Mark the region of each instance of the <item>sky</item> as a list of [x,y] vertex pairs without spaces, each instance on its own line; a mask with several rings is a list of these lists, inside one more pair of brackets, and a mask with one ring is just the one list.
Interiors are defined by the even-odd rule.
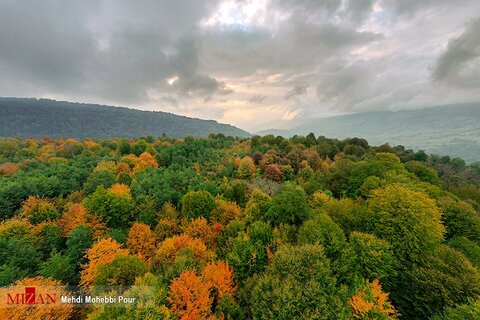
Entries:
[[232,124],[251,132],[271,128],[289,128],[311,118],[367,111],[410,109],[452,103],[480,101],[480,0],[247,0],[205,1],[195,0],[155,1],[93,0],[71,1],[55,0],[0,0],[0,96],[33,97],[123,106],[145,110],[156,110]]

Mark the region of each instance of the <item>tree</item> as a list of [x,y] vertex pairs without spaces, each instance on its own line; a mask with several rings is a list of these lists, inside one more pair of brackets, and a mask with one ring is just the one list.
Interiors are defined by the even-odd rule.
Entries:
[[70,231],[67,235],[67,239],[66,243],[67,247],[66,253],[71,259],[71,261],[75,263],[77,267],[87,262],[85,257],[84,257],[88,249],[92,246],[95,241],[93,236],[94,234],[91,228],[85,225],[81,224]]
[[67,255],[63,255],[59,253],[55,253],[46,261],[41,264],[39,269],[38,274],[46,278],[50,278],[61,281],[63,283],[72,285],[78,283],[79,278],[74,261],[72,261],[71,257]]
[[[0,306],[0,318],[14,320],[19,319],[56,319],[60,320],[69,319],[73,312],[73,306],[70,304],[60,304],[60,297],[70,294],[63,285],[59,281],[39,276],[32,278],[26,278],[18,281],[12,286],[0,288],[0,295],[7,298],[7,294],[25,293],[25,287],[36,287],[36,301],[42,297],[46,303],[49,300],[50,304],[13,304],[6,306],[1,306],[5,303],[3,301]],[[51,299],[55,296],[55,302]]]
[[142,259],[147,261],[154,255],[156,247],[156,240],[154,235],[149,226],[145,224],[141,223],[134,223],[130,229],[129,232],[126,244],[128,248],[132,254],[136,255]]
[[440,200],[440,205],[443,211],[443,218],[446,229],[446,238],[461,237],[465,237],[475,242],[480,245],[480,216],[471,205],[463,201],[456,201],[449,197],[447,197]]
[[304,222],[298,231],[298,244],[321,244],[325,250],[325,254],[329,259],[334,260],[338,259],[343,250],[347,244],[345,235],[340,227],[325,213],[319,212],[312,218]]
[[431,320],[476,320],[480,318],[480,300],[476,300],[471,302],[467,304],[458,305],[454,307],[447,307],[443,315],[434,316]]
[[15,164],[10,162],[5,162],[7,163],[0,163],[0,175],[6,176],[10,176],[16,172],[17,172],[19,168],[18,165]]
[[225,295],[230,295],[232,298],[236,291],[236,287],[234,283],[233,276],[233,270],[229,266],[227,262],[221,261],[216,262],[210,262],[205,268],[202,274],[204,281],[208,284],[210,288],[214,289],[216,293],[213,295],[215,296],[214,300],[221,299]]
[[271,205],[271,198],[266,194],[259,189],[255,189],[246,205],[244,213],[245,217],[248,221],[255,221],[260,220],[267,221],[267,213]]
[[241,295],[242,302],[250,313],[250,317],[256,319],[352,319],[351,312],[347,305],[347,300],[336,286],[335,279],[331,273],[329,261],[324,255],[322,247],[318,245],[306,245],[298,247],[282,247],[274,255],[271,266],[269,266],[264,274],[249,279]]
[[215,198],[215,207],[211,213],[211,220],[222,225],[225,225],[232,220],[239,218],[241,213],[241,209],[236,203],[224,200],[220,198]]
[[117,196],[126,200],[131,201],[132,199],[132,197],[130,189],[127,185],[118,183],[116,183],[112,185],[108,190],[109,191]]
[[156,252],[154,262],[153,260],[153,265],[168,266],[173,264],[177,255],[178,254],[187,250],[190,251],[195,259],[202,263],[206,263],[206,261],[210,258],[212,254],[207,248],[203,242],[199,239],[193,239],[186,235],[181,235],[168,238],[161,243]]
[[197,218],[190,221],[183,225],[182,229],[184,233],[192,238],[196,238],[201,239],[208,248],[216,248],[216,242],[217,238],[221,231],[221,225],[217,224],[209,225],[207,220],[204,218]]
[[97,273],[93,282],[94,285],[99,286],[113,286],[123,288],[134,284],[136,278],[145,274],[148,270],[146,263],[137,256],[125,255],[119,255],[110,262],[106,264],[100,264],[97,268]]
[[99,186],[103,186],[104,188],[108,188],[115,183],[115,174],[112,172],[103,170],[101,171],[93,172],[88,178],[84,184],[83,188],[83,192],[87,195],[88,195],[94,192]]
[[373,235],[356,231],[351,233],[349,242],[341,254],[341,256],[335,268],[339,275],[339,281],[348,285],[352,288],[356,288],[363,283],[364,279],[371,281],[378,279],[383,282],[395,278],[397,263],[391,246],[387,241],[380,239]]
[[184,218],[190,219],[195,218],[204,217],[208,220],[210,219],[210,215],[212,211],[215,207],[215,199],[209,192],[201,190],[203,191],[191,191],[184,195],[181,202],[182,207],[181,211]]
[[114,240],[109,238],[100,240],[94,244],[91,248],[87,250],[86,256],[89,262],[83,266],[83,270],[81,272],[81,278],[80,285],[87,286],[93,283],[96,278],[98,274],[98,266],[107,264],[114,260],[117,257],[121,255],[128,255],[128,250],[122,249],[120,245]]
[[297,224],[298,225],[302,223],[309,215],[309,208],[305,192],[301,188],[287,182],[283,187],[282,191],[279,194],[272,198],[272,203],[266,215],[268,221],[276,225],[283,223]]
[[388,301],[389,294],[382,291],[382,287],[377,278],[366,284],[363,289],[350,298],[349,304],[352,309],[354,317],[357,319],[363,319],[367,320],[372,319],[384,320],[397,319],[397,314],[394,307],[391,302]]
[[185,320],[189,319],[193,320],[198,319],[214,319],[210,309],[212,301],[209,292],[210,288],[209,284],[206,283],[192,271],[186,270],[177,278],[173,280],[170,286],[170,291],[167,299],[170,303],[170,311],[179,319]]
[[42,198],[34,196],[30,196],[25,201],[22,206],[20,213],[21,217],[27,218],[32,224],[37,224],[43,221],[49,221],[58,219],[58,212],[55,207],[53,203],[47,199]]
[[238,177],[242,178],[243,179],[248,179],[253,177],[256,173],[256,167],[254,161],[251,157],[247,156],[243,158],[242,158],[239,164],[238,169]]
[[79,225],[86,222],[87,218],[88,211],[83,205],[79,204],[69,204],[66,211],[60,218],[59,221],[59,225],[62,231],[62,234],[65,235],[69,233],[73,229]]
[[463,304],[467,303],[472,299],[477,299],[480,295],[480,275],[477,269],[467,260],[463,254],[443,244],[432,254],[428,256],[428,261],[421,265],[415,265],[409,269],[403,270],[399,275],[398,283],[393,291],[391,289],[391,295],[397,306],[400,314],[407,319],[427,319],[436,314],[442,313],[446,307],[453,307],[458,304]]
[[364,216],[363,228],[375,235],[388,241],[395,249],[395,255],[403,262],[409,262],[422,261],[425,257],[426,253],[433,251],[440,243],[443,239],[444,228],[441,222],[441,213],[433,200],[428,197],[425,193],[414,191],[397,184],[392,184],[383,188],[377,189],[372,192],[372,196],[367,202],[367,210]]
[[83,204],[89,212],[102,217],[108,227],[115,228],[119,228],[126,227],[132,219],[134,215],[134,209],[133,202],[129,199],[118,195],[109,190],[106,190],[103,186],[99,186],[95,192],[85,199]]
[[271,164],[266,166],[264,173],[265,178],[275,181],[277,181],[277,182],[282,180],[282,172],[280,168],[277,164]]

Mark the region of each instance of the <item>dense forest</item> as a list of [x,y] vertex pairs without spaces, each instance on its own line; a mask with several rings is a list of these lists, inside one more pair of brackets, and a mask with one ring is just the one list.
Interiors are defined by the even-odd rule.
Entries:
[[462,159],[431,155],[399,146],[370,146],[365,139],[354,138],[339,140],[311,134],[288,139],[273,136],[234,138],[218,134],[203,138],[144,138],[103,140],[87,139],[0,139],[0,293],[11,292],[23,286],[51,286],[65,295],[73,286],[100,295],[115,291],[136,299],[134,304],[106,305],[0,307],[0,319],[25,319],[33,314],[39,319],[418,319],[480,319],[480,163],[466,164]]
[[132,109],[91,104],[76,103],[46,99],[24,98],[0,98],[0,137],[31,137],[42,138],[46,136],[60,138],[64,137],[75,138],[106,138],[123,137],[130,138],[149,135],[158,136],[165,135],[178,138],[188,136],[203,137],[213,133],[220,133],[231,136],[248,137],[248,132],[227,124],[222,124],[212,120],[204,120],[186,117],[164,112],[143,111]]

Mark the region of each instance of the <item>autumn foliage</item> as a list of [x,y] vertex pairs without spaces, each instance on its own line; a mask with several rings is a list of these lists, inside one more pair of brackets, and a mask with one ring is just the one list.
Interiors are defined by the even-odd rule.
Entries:
[[21,218],[26,218],[32,223],[40,223],[38,222],[53,220],[57,218],[57,211],[54,204],[50,200],[42,198],[35,196],[30,196],[24,202],[20,211]]
[[7,163],[1,163],[0,166],[0,175],[9,176],[13,174],[17,171],[19,167],[15,164],[10,162],[5,162]]
[[119,243],[114,240],[110,238],[98,240],[87,252],[85,257],[89,260],[87,264],[83,266],[83,270],[81,272],[81,278],[80,285],[87,286],[93,283],[98,273],[98,265],[105,265],[111,262],[117,257],[121,255],[128,255],[129,251],[126,249],[122,249]]
[[359,292],[350,298],[349,303],[355,318],[360,319],[386,319],[397,319],[397,314],[392,304],[388,300],[389,293],[384,293],[378,279],[376,279],[369,283]]
[[147,261],[152,257],[155,251],[156,247],[156,240],[154,234],[148,225],[141,223],[134,223],[130,229],[126,244],[131,253]]
[[87,209],[81,204],[69,204],[65,213],[61,217],[58,222],[61,229],[63,235],[67,235],[71,230],[80,225],[83,224],[91,228],[95,236],[97,237],[104,233],[107,227],[102,223],[100,216],[96,216],[89,213]]
[[211,306],[212,300],[210,296],[210,288],[209,284],[204,282],[201,277],[197,276],[193,271],[186,270],[177,278],[172,281],[168,298],[167,298],[170,303],[170,310],[179,320],[211,319],[215,319],[211,313]]
[[174,261],[176,256],[179,251],[187,249],[190,250],[195,258],[202,262],[206,262],[213,254],[209,251],[203,241],[199,239],[193,238],[187,235],[180,235],[165,239],[160,245],[156,252],[155,257],[155,263],[163,265],[171,265]]
[[234,283],[233,276],[233,269],[230,268],[227,262],[221,261],[211,262],[204,268],[203,275],[204,281],[208,284],[210,288],[215,290],[218,294],[218,298],[222,298],[224,295],[228,295],[233,296],[236,291],[236,287]]
[[[33,278],[25,278],[8,287],[0,288],[0,295],[2,298],[0,301],[0,319],[16,320],[37,319],[45,320],[50,319],[61,320],[68,319],[72,316],[73,308],[71,304],[64,304],[60,303],[60,296],[69,294],[60,281],[54,280],[50,278],[45,278],[38,276]],[[35,287],[36,291],[35,302],[43,300],[44,304],[37,303],[33,304],[12,304],[6,305],[7,301],[7,294],[14,296],[18,293],[25,294],[25,287]],[[47,299],[50,303],[46,305]],[[54,303],[51,298],[55,299]]]

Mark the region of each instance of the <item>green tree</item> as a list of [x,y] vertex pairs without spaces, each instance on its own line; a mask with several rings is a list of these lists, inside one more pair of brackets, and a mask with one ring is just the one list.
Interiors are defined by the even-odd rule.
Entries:
[[211,213],[215,207],[215,199],[209,192],[201,190],[203,191],[191,191],[184,195],[181,202],[182,207],[181,212],[182,212],[182,216],[188,219],[193,219],[197,218],[202,217],[209,219]]
[[321,212],[317,212],[314,217],[304,222],[298,231],[298,236],[297,240],[299,244],[319,244],[323,246],[326,256],[330,259],[335,260],[339,258],[347,243],[345,235],[341,228],[325,213]]
[[146,263],[143,260],[136,256],[126,255],[120,255],[108,264],[98,266],[98,271],[93,283],[95,286],[118,286],[124,288],[127,286],[134,284],[136,277],[144,275],[148,270]]
[[335,279],[331,272],[329,261],[324,255],[322,247],[318,245],[306,245],[298,247],[284,247],[278,250],[274,256],[271,264],[263,274],[250,278],[240,295],[242,303],[252,319],[354,319],[347,305],[346,298],[336,285]]
[[125,228],[135,215],[134,210],[135,208],[132,200],[118,195],[106,189],[102,186],[99,186],[96,191],[84,200],[84,205],[88,210],[90,212],[96,215],[101,216],[107,225],[108,226],[114,228]]
[[423,260],[426,254],[434,250],[440,243],[443,239],[444,228],[441,222],[441,213],[433,200],[429,198],[427,194],[420,192],[414,191],[397,184],[392,184],[383,188],[377,189],[372,192],[372,196],[367,202],[367,207],[363,217],[363,228],[367,231],[379,237],[388,241],[395,249],[395,255],[404,262],[412,263]]
[[308,218],[310,208],[309,208],[306,195],[303,189],[290,183],[286,183],[280,193],[272,198],[272,203],[266,215],[267,220],[276,225],[283,223],[295,224],[298,225]]
[[378,278],[383,284],[391,283],[395,277],[398,264],[395,259],[391,245],[387,241],[380,239],[373,235],[359,232],[352,232],[350,236],[350,240],[343,251],[339,260],[335,266],[336,271],[339,275],[339,281],[350,286],[351,289],[359,288],[365,279],[371,281]]

